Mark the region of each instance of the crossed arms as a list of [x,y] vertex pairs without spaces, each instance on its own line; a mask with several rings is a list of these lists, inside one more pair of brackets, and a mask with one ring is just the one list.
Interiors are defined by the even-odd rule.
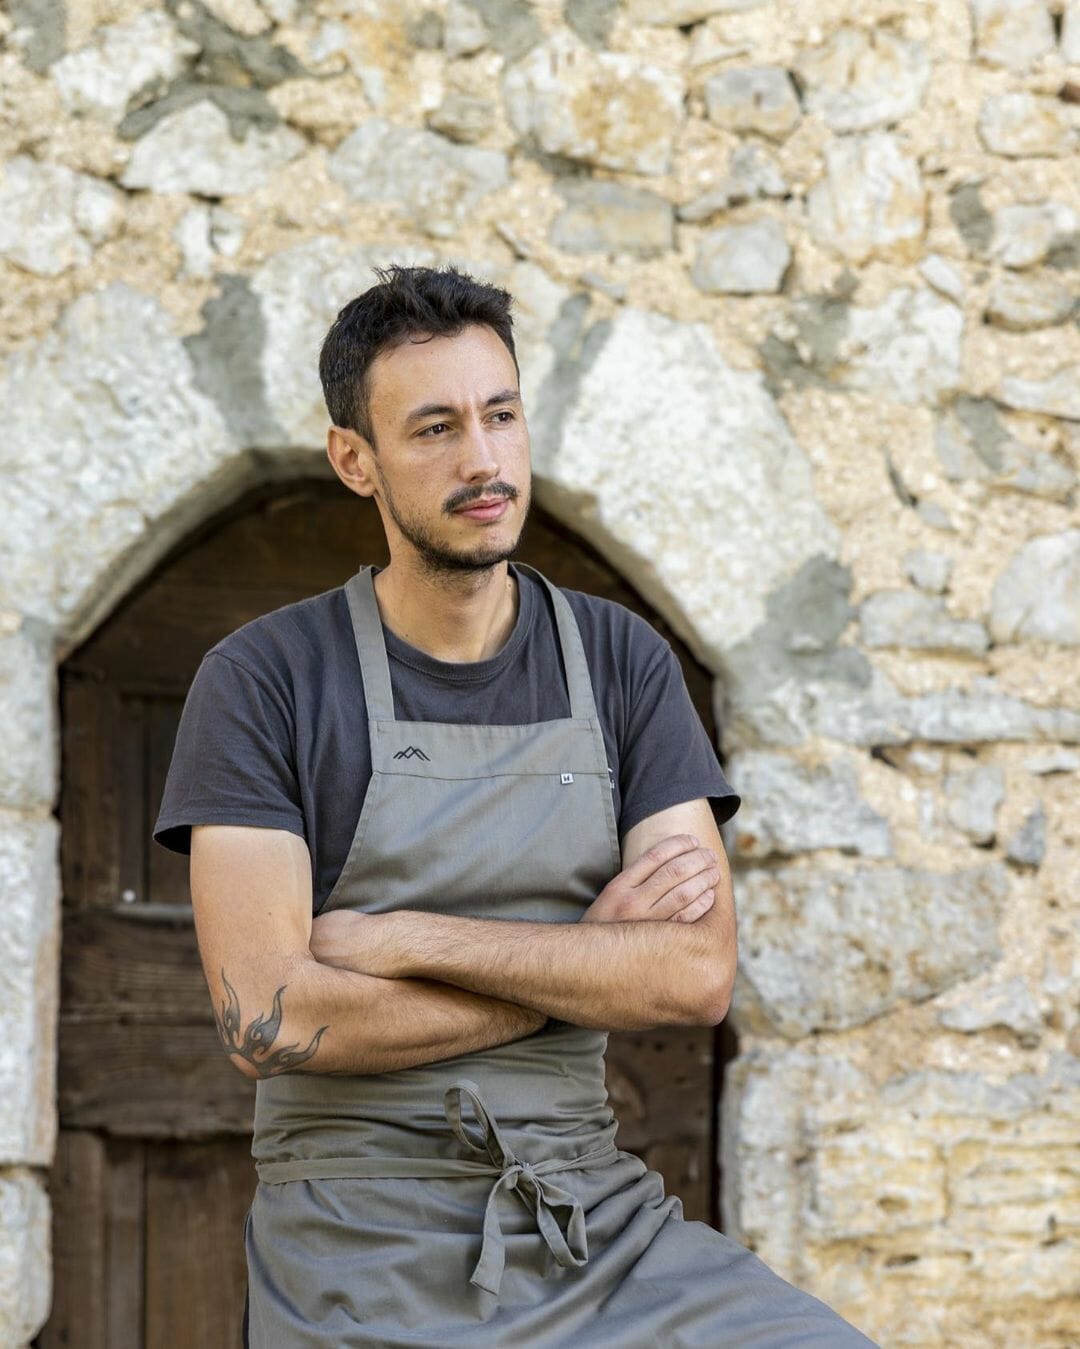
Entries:
[[550,1017],[597,1029],[644,1029],[665,1024],[714,1025],[726,1014],[735,972],[735,924],[729,868],[709,804],[699,799],[653,815],[627,832],[623,848],[624,867],[575,924],[476,919],[401,910],[376,916],[340,911],[312,920],[311,861],[305,841],[288,831],[224,825],[195,826],[192,831],[191,888],[200,950],[224,1048],[240,1072],[253,1079],[285,1071],[355,1074],[387,1072],[490,1048],[537,1032]]

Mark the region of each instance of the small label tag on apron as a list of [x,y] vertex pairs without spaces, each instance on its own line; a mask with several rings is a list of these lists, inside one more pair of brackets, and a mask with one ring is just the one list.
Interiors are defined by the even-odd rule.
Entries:
[[568,772],[563,772],[561,775],[561,783],[564,785],[572,784],[574,780],[573,774]]

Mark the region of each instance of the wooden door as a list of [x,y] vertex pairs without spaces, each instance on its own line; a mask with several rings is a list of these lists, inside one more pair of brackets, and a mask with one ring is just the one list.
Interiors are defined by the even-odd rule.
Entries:
[[[249,1149],[254,1087],[221,1054],[194,938],[185,858],[155,845],[151,838],[184,697],[204,652],[223,636],[261,613],[343,583],[362,562],[387,560],[375,507],[347,493],[336,481],[315,480],[261,488],[194,532],[61,668],[63,933],[59,1069],[60,1138],[50,1186],[54,1210],[55,1297],[52,1316],[36,1344],[84,1349],[201,1349],[239,1344],[245,1285],[242,1225],[256,1181]],[[663,1173],[670,1190],[682,1196],[687,1216],[716,1221],[715,1102],[727,1042],[706,1028],[611,1035],[609,1085],[621,1126],[618,1143]],[[674,643],[700,713],[711,726],[709,678],[664,626],[589,548],[541,513],[534,514],[519,554],[558,583],[616,599],[648,617]]]

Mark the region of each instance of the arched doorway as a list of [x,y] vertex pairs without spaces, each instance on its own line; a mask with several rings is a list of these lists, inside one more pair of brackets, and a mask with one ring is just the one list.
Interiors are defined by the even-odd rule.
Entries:
[[[343,491],[336,480],[314,479],[259,487],[190,534],[60,668],[64,911],[59,1078],[60,1140],[50,1186],[54,1208],[55,1297],[52,1317],[36,1342],[44,1349],[65,1345],[159,1349],[238,1343],[245,1278],[239,1232],[256,1178],[248,1149],[253,1089],[220,1054],[191,924],[186,860],[152,844],[151,835],[185,692],[204,652],[218,639],[258,614],[343,583],[362,561],[385,561],[385,547],[375,508]],[[621,1125],[618,1144],[643,1156],[683,1199],[687,1217],[717,1222],[716,1119],[720,1074],[733,1046],[723,1026],[611,1035],[608,1084]],[[643,614],[665,634],[682,661],[691,695],[711,731],[710,678],[673,634],[590,548],[543,513],[535,512],[519,554],[558,583],[612,598]]]

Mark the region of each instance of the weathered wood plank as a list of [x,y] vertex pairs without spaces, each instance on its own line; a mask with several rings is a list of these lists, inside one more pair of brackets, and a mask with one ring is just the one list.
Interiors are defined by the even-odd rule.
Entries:
[[61,1023],[59,1075],[61,1116],[70,1127],[102,1129],[116,1136],[154,1138],[196,1138],[219,1134],[251,1134],[255,1084],[241,1076],[222,1052],[215,1028],[209,1020],[201,1025]]
[[146,1349],[203,1349],[207,1346],[239,1346],[247,1275],[242,1238],[244,1219],[255,1188],[254,1164],[242,1141],[218,1140],[200,1144],[151,1146],[147,1155],[147,1210]]
[[85,909],[64,914],[61,1016],[64,1021],[133,1019],[152,1023],[212,1021],[212,1007],[202,968],[193,927],[149,923],[122,912],[117,914],[99,909]]
[[61,787],[59,802],[62,844],[61,867],[65,907],[110,904],[119,896],[120,880],[117,781],[115,768],[113,730],[118,720],[119,698],[115,689],[104,684],[98,675],[69,676],[65,673],[60,678],[62,737]]
[[[146,801],[147,835],[151,831],[159,811],[182,708],[181,699],[146,698],[144,702],[146,733]],[[188,904],[190,900],[188,858],[144,840],[143,845],[147,850],[147,899],[155,903]]]
[[106,1153],[103,1138],[93,1133],[62,1129],[58,1136],[56,1158],[48,1182],[52,1210],[53,1280],[53,1299],[50,1317],[38,1338],[39,1349],[107,1349]]
[[145,1145],[141,1142],[113,1139],[108,1142],[106,1187],[107,1307],[107,1336],[110,1349],[132,1349],[142,1344],[144,1316],[145,1244]]
[[711,1087],[715,1039],[711,1028],[667,1027],[649,1031],[613,1033],[608,1039],[607,1080],[613,1107],[620,1123],[617,1145],[642,1157],[650,1167],[662,1172],[668,1192],[681,1196],[687,1216],[709,1222],[713,1211],[712,1189],[714,1172],[715,1127]]

